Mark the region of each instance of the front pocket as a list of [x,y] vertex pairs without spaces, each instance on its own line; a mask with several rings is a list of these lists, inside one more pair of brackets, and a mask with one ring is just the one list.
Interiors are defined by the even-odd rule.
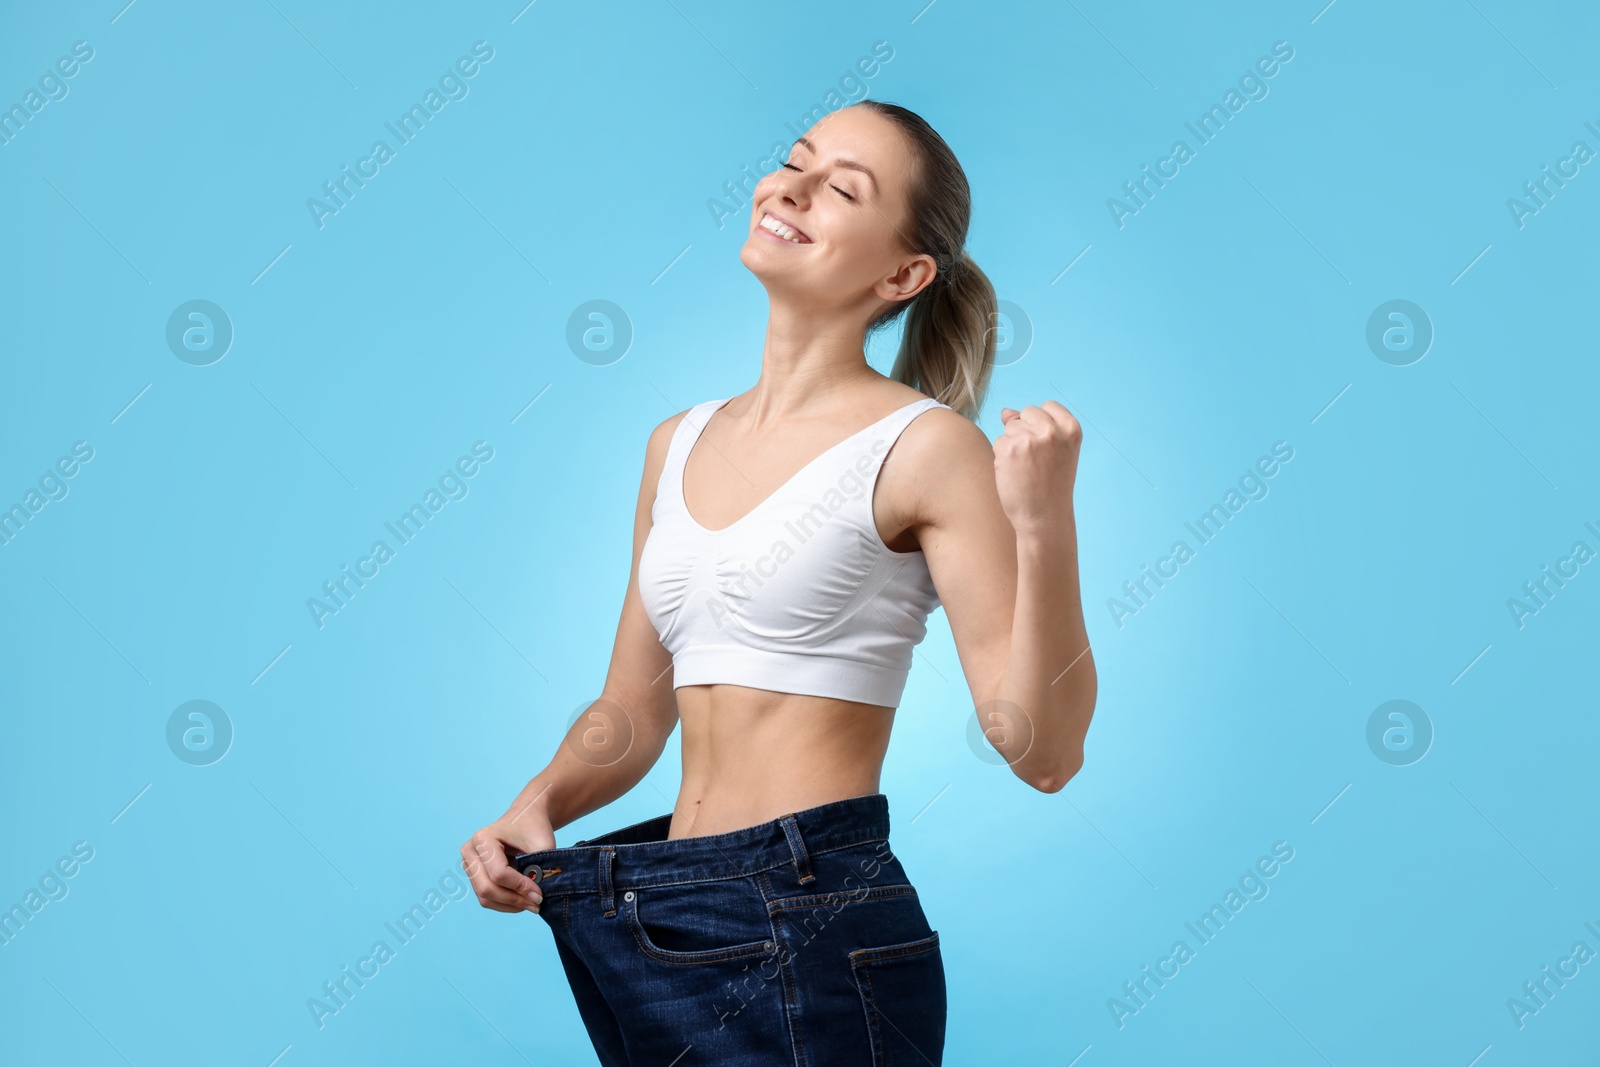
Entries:
[[639,888],[621,893],[622,912],[643,955],[661,962],[681,965],[719,962],[768,955],[777,950],[760,890],[746,878],[725,881]]
[[936,930],[927,937],[903,943],[860,949],[850,952],[852,974],[859,991],[866,1018],[873,1067],[896,1067],[938,1065],[942,1060],[947,1008],[945,983],[938,934]]
[[[774,913],[800,911],[825,907],[836,911],[853,904],[906,897],[917,898],[916,888],[906,882],[896,884],[864,887],[820,893],[780,897],[773,902],[770,909]],[[920,902],[917,906],[920,912]]]

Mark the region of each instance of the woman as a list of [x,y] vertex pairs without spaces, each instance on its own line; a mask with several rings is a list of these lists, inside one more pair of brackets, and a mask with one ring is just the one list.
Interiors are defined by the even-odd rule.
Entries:
[[[792,146],[789,162],[757,183],[742,261],[768,289],[770,313],[759,381],[741,396],[702,403],[661,423],[650,436],[636,515],[633,564],[604,692],[506,812],[462,846],[463,863],[483,907],[543,915],[602,1064],[939,1064],[947,1008],[939,943],[888,840],[887,798],[877,790],[895,709],[929,610],[943,603],[984,734],[1020,779],[1055,793],[1078,771],[1097,686],[1080,604],[1071,499],[1081,428],[1059,402],[1002,411],[1004,433],[992,446],[975,422],[993,362],[994,289],[963,249],[971,210],[967,180],[948,146],[919,116],[899,106],[867,100],[827,115]],[[623,795],[646,775],[681,719],[683,779],[672,813],[560,849],[553,831]],[[892,378],[871,370],[862,351],[867,332],[908,316]]]

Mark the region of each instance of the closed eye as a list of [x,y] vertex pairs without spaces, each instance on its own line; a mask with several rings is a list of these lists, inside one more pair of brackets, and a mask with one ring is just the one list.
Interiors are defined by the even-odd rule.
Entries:
[[[848,201],[854,201],[856,198],[838,187],[830,185],[830,187],[836,191]],[[783,166],[798,173],[804,173],[798,167],[786,162]]]

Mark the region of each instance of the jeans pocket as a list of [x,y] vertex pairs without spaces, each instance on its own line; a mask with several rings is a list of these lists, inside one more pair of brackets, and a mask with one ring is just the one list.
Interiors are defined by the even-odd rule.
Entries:
[[717,881],[629,889],[621,894],[622,912],[641,952],[653,960],[678,965],[710,963],[767,955],[777,951],[761,890],[749,878]]
[[936,930],[927,937],[908,942],[854,950],[850,955],[852,973],[864,1008],[870,1042],[872,1067],[941,1064],[947,1011],[945,982],[938,934]]

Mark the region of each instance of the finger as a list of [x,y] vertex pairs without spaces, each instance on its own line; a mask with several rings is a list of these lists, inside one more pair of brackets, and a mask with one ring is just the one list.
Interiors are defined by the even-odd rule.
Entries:
[[1015,421],[1007,426],[1008,430],[1013,428],[1018,436],[1029,435],[1042,441],[1059,432],[1064,432],[1070,437],[1078,428],[1077,420],[1065,406],[1054,400],[1045,400],[1043,406],[1029,405],[1024,407]]
[[1049,417],[1065,428],[1071,428],[1077,425],[1079,421],[1067,407],[1054,399],[1043,401],[1040,409]]
[[1018,412],[1008,407],[1003,407],[1000,413],[1003,425],[1009,422],[1018,416]]
[[538,904],[542,899],[542,893],[534,881],[512,868],[506,857],[504,847],[481,831],[474,839],[488,881],[503,890],[513,898],[525,898]]
[[[477,835],[462,848],[464,864],[470,880],[482,906],[504,912],[517,912],[542,902],[542,895],[532,881],[516,874],[505,860],[503,849],[496,844],[490,845]],[[496,881],[484,857],[486,852],[491,860],[497,855],[502,865],[514,876],[520,878],[534,888],[533,895],[503,886]]]
[[482,906],[504,911],[516,910],[513,900],[503,899],[504,894],[487,876],[478,852],[476,840],[470,840],[461,847],[462,865]]
[[504,905],[493,899],[498,893],[497,888],[490,883],[483,871],[482,864],[478,857],[475,844],[470,840],[461,847],[462,865],[480,905],[497,910],[505,910],[508,905]]
[[488,909],[503,913],[512,914],[530,910],[537,913],[539,907],[528,900],[520,903],[503,904],[495,901],[480,900],[480,904]]
[[1039,410],[1031,406],[1027,406],[1020,410],[1005,409],[1012,412],[1012,417],[1004,422],[1004,433],[1014,437],[1026,435],[1037,426],[1037,416],[1030,414]]

